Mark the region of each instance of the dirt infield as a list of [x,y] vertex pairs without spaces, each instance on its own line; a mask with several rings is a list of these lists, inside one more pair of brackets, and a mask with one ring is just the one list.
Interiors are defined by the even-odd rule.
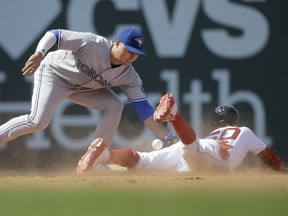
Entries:
[[0,188],[7,187],[29,187],[36,188],[40,187],[73,188],[91,188],[95,189],[100,188],[113,188],[139,187],[172,188],[191,188],[195,187],[200,188],[250,188],[257,189],[266,188],[284,190],[288,192],[288,174],[284,174],[260,169],[255,169],[247,171],[241,171],[233,173],[215,173],[211,172],[195,173],[191,172],[179,173],[148,171],[128,171],[115,166],[110,170],[93,172],[88,174],[77,174],[74,170],[64,171],[42,172],[30,171],[20,172],[14,171],[2,173],[0,177]]

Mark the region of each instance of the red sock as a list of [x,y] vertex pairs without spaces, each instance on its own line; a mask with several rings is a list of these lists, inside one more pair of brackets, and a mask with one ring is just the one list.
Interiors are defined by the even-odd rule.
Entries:
[[176,132],[180,139],[183,144],[190,144],[196,140],[196,135],[194,130],[183,118],[178,112],[175,117],[171,122]]

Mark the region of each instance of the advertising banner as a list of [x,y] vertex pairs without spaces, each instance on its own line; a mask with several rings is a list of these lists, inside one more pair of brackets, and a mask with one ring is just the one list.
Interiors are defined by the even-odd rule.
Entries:
[[[25,0],[0,1],[0,60],[0,123],[2,124],[17,116],[30,113],[33,84],[33,77],[26,78],[21,71],[30,55],[33,54],[40,39],[50,29],[65,29],[97,33],[113,41],[124,27],[137,27],[145,34],[145,51],[149,56],[140,58],[133,64],[142,79],[149,101],[156,107],[162,94],[172,91],[178,104],[179,110],[193,127],[200,138],[208,135],[209,131],[207,123],[214,108],[220,104],[230,104],[239,109],[241,116],[241,124],[249,127],[282,158],[286,160],[288,149],[287,141],[288,119],[287,85],[288,75],[288,29],[286,23],[288,19],[288,1],[256,0],[105,0]],[[58,106],[48,127],[43,131],[19,137],[1,147],[0,153],[1,167],[10,167],[46,168],[58,166],[73,166],[93,139],[98,117],[98,111],[78,106],[66,99]],[[125,105],[121,121],[113,142],[115,148],[131,147],[140,151],[152,150],[151,143],[155,136],[141,121],[123,93],[118,88],[114,89]]]

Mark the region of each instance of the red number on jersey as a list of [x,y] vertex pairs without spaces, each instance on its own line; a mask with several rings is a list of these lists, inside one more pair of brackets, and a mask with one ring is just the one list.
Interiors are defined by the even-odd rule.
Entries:
[[211,139],[220,140],[227,140],[229,139],[236,140],[241,131],[240,128],[236,127],[230,127],[232,128],[227,128],[223,130],[218,130],[211,133],[207,138]]

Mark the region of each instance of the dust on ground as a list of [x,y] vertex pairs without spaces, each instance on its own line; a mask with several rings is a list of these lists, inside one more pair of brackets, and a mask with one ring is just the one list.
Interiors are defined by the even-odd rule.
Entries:
[[143,171],[139,170],[135,171],[129,171],[120,167],[115,166],[111,166],[106,170],[99,170],[84,174],[77,174],[75,170],[39,171],[5,171],[0,174],[0,189],[9,187],[20,188],[41,188],[78,189],[94,189],[94,190],[106,188],[180,188],[207,188],[248,188],[259,189],[263,188],[276,189],[288,191],[288,174],[272,171],[260,169],[253,169],[237,171],[232,173],[217,173],[212,171],[200,172],[173,172],[151,171]]

